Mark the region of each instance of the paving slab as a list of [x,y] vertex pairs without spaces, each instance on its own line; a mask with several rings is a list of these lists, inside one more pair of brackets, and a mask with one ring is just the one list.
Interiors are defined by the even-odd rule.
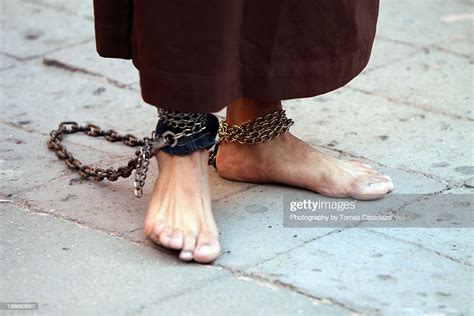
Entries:
[[467,181],[473,177],[472,161],[473,153],[471,144],[473,143],[472,122],[454,119],[446,116],[391,102],[382,97],[370,95],[349,89],[341,89],[329,95],[286,102],[287,114],[297,122],[291,129],[296,135],[315,145],[321,145],[375,161],[387,166],[415,171],[435,176],[447,181],[458,182]]
[[405,61],[377,70],[365,73],[352,82],[350,86],[372,94],[383,96],[401,104],[405,104],[423,109],[427,112],[439,113],[451,117],[472,122],[474,118],[474,113],[470,107],[473,101],[470,92],[472,85],[474,63],[470,63],[468,59],[437,51],[429,52],[422,52]]
[[368,64],[364,70],[364,72],[368,72],[377,69],[382,68],[389,65],[395,64],[401,61],[405,60],[418,53],[422,49],[412,45],[401,43],[386,39],[380,36],[376,36],[373,46],[372,52]]
[[418,45],[428,46],[442,42],[444,42],[461,37],[472,41],[472,28],[473,24],[472,19],[466,19],[456,20],[450,23],[446,22],[449,17],[458,15],[472,14],[473,10],[472,4],[460,1],[427,0],[409,1],[387,0],[380,3],[380,12],[378,26],[378,33],[383,36],[392,39],[412,43]]
[[251,268],[256,273],[264,272],[280,282],[291,284],[307,293],[320,297],[326,297],[364,313],[378,313],[384,315],[424,315],[429,314],[456,315],[470,315],[473,311],[472,301],[469,299],[472,288],[472,269],[449,259],[411,244],[400,242],[363,229],[352,228],[316,240]]
[[1,218],[2,250],[6,255],[2,261],[3,285],[0,295],[3,301],[32,301],[40,303],[40,312],[46,314],[63,314],[67,312],[77,314],[120,313],[124,314],[141,306],[152,303],[160,298],[191,290],[195,286],[204,284],[210,280],[221,277],[220,272],[195,265],[182,270],[183,265],[171,257],[141,246],[71,223],[45,216],[35,215],[2,203]]
[[[60,12],[27,3],[20,2],[15,0],[9,0],[1,2],[2,26],[2,42],[0,46],[0,51],[23,59],[39,56],[58,49],[64,47],[84,42],[93,38],[93,27],[90,22],[82,18],[69,15],[65,15]],[[63,28],[67,25],[67,31]]]
[[93,18],[93,1],[71,0],[66,1],[58,0],[21,0],[24,2],[30,3],[38,5],[63,12],[76,15],[92,20]]
[[[143,102],[138,92],[116,87],[101,79],[54,67],[47,67],[40,60],[24,64],[3,72],[0,81],[2,85],[2,101],[6,111],[1,115],[10,122],[15,123],[21,120],[31,121],[30,127],[41,133],[48,134],[51,129],[56,128],[61,121],[76,121],[81,124],[94,123],[105,129],[112,128],[123,134],[131,133],[138,137],[149,136],[156,124],[157,114],[154,107]],[[29,93],[25,93],[24,87],[29,87]],[[90,142],[95,141],[85,137]]]
[[11,57],[0,54],[0,71],[2,71],[15,67],[15,66],[17,63],[16,59],[15,59]]
[[[467,220],[458,224],[449,223],[444,227],[397,228],[370,228],[370,230],[396,239],[405,241],[424,249],[437,253],[467,266],[473,267],[473,255],[472,246],[474,243],[474,229]],[[442,193],[442,194],[420,199],[412,204],[407,205],[402,209],[420,213],[433,212],[440,213],[440,210],[449,214],[449,210],[460,214],[463,210],[468,213],[472,213],[472,206],[474,203],[474,190],[467,188],[453,188]],[[458,214],[453,214],[444,216],[444,220],[452,222]],[[435,205],[436,209],[431,208]]]
[[97,74],[115,81],[120,84],[127,85],[137,83],[139,80],[138,72],[130,60],[106,58],[102,58],[97,54],[95,41],[89,41],[89,42],[76,46],[48,54],[45,58],[52,61],[56,61],[72,68],[84,70],[91,73]]
[[463,228],[370,228],[370,230],[395,239],[407,242],[426,251],[439,254],[454,261],[469,267],[473,267],[473,251],[472,246],[474,242],[474,229],[471,227],[465,227]]
[[[312,300],[312,304],[300,297],[303,295],[283,290],[273,284],[261,283],[250,278],[245,276],[238,277],[237,281],[225,278],[214,281],[207,286],[191,293],[188,292],[165,301],[159,305],[160,314],[175,315],[183,313],[186,314],[221,315],[225,314],[238,315],[330,315],[338,316],[341,315],[354,315],[350,310],[326,300]],[[142,310],[144,315],[149,314],[153,309],[147,308]]]
[[[0,298],[1,302],[39,302],[39,314],[114,315],[146,315],[166,312],[168,314],[218,315],[224,313],[243,315],[250,311],[258,315],[278,314],[337,315],[349,315],[348,311],[338,306],[319,302],[287,289],[247,278],[241,278],[219,268],[206,266],[185,264],[152,249],[128,242],[66,221],[31,213],[2,202],[0,214],[1,251],[4,255],[0,265],[3,271]],[[216,299],[216,291],[221,299]]]
[[[2,180],[0,183],[0,190],[2,194],[8,197],[17,193],[29,190],[33,188],[45,185],[52,180],[64,177],[71,173],[65,164],[59,160],[54,153],[47,148],[46,142],[49,137],[32,132],[25,131],[20,128],[16,128],[0,123],[0,143],[1,149],[0,172]],[[92,164],[119,158],[112,153],[104,151],[92,150],[82,145],[69,142],[67,147],[71,152],[80,153],[89,152],[86,154],[79,155],[76,157],[82,159],[86,158]],[[23,121],[21,126],[26,126],[30,123]]]

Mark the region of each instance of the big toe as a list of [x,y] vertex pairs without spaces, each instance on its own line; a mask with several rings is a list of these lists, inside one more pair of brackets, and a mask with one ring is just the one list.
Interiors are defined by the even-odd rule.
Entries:
[[352,196],[354,198],[360,200],[373,200],[382,198],[386,194],[390,191],[390,186],[387,179],[378,178],[365,182],[359,183],[356,190]]
[[220,252],[220,245],[217,238],[209,234],[204,234],[198,238],[198,243],[194,252],[193,257],[196,262],[203,263],[209,263],[215,260],[218,256]]

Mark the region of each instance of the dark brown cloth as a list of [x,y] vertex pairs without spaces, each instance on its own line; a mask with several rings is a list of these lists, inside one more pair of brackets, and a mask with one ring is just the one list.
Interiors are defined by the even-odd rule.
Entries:
[[135,0],[94,0],[96,42],[98,53],[104,57],[132,59],[134,64],[139,70],[142,95],[145,102],[171,110],[193,112],[214,112],[242,97],[264,100],[281,100],[319,95],[343,86],[360,73],[369,60],[375,34],[380,0]]

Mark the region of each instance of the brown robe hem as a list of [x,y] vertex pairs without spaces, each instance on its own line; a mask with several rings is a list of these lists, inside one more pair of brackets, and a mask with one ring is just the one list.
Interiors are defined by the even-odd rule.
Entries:
[[103,57],[131,59],[139,72],[142,97],[149,104],[172,110],[190,112],[216,112],[241,97],[263,100],[282,100],[311,97],[329,92],[345,85],[360,73],[366,66],[370,57],[376,30],[379,0],[257,0],[207,0],[204,5],[201,1],[129,0],[94,0],[96,45],[99,55]]
[[[140,65],[135,65],[139,69],[142,95],[144,102],[170,110],[194,112],[217,112],[234,101],[242,97],[263,100],[283,100],[316,96],[332,91],[345,85],[358,75],[367,65],[371,53],[372,43],[368,43],[364,48],[340,58],[297,64],[280,64],[272,67],[260,69],[244,65],[237,66],[228,73],[212,76],[179,74],[169,73],[148,67],[140,69]],[[179,90],[176,89],[176,82],[179,82]],[[199,103],[200,107],[192,106]]]

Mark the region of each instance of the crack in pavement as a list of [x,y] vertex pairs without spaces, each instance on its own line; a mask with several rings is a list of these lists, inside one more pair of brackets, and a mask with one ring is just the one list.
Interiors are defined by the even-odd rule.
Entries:
[[382,236],[385,238],[394,240],[407,244],[414,246],[418,248],[439,256],[447,259],[458,264],[465,265],[463,266],[469,267],[473,267],[473,263],[456,258],[455,258],[446,254],[440,253],[442,252],[427,247],[421,244],[417,243],[413,241],[405,240],[398,237],[393,236],[385,234],[385,233],[366,228],[362,228],[365,230]]
[[[450,54],[454,56],[455,56],[472,60],[472,56],[466,54],[455,52],[443,47],[439,46],[439,43],[434,43],[427,46],[426,45],[413,43],[401,40],[395,39],[390,38],[383,35],[377,35],[377,38],[390,42],[407,46],[418,49],[427,53],[432,49],[435,50]],[[466,42],[470,42],[468,39]]]
[[378,97],[382,98],[394,104],[407,106],[411,108],[415,108],[422,111],[437,114],[448,117],[455,120],[461,120],[470,122],[474,121],[474,119],[469,117],[465,117],[461,115],[442,110],[431,105],[427,104],[418,103],[405,100],[401,98],[396,97],[383,94],[378,92],[370,91],[358,88],[352,87],[346,87],[348,89],[362,93],[366,95]]
[[272,278],[266,275],[253,272],[249,272],[219,264],[218,266],[231,273],[239,277],[245,277],[250,279],[256,282],[261,282],[270,286],[274,286],[278,288],[284,289],[297,294],[301,295],[314,302],[321,303],[330,303],[334,305],[338,306],[346,310],[359,315],[363,314],[362,312],[351,306],[347,304],[330,297],[322,297],[309,293],[298,287],[280,280]]
[[48,66],[46,67],[51,67],[64,70],[69,72],[78,73],[97,78],[105,80],[108,83],[118,88],[124,89],[136,92],[136,90],[131,87],[130,84],[126,84],[112,78],[103,75],[99,73],[93,72],[86,69],[67,64],[53,58],[49,58],[45,57],[43,60],[43,65]]
[[16,61],[25,62],[37,59],[39,59],[49,54],[50,54],[66,49],[82,45],[95,40],[94,38],[88,38],[82,40],[62,46],[57,47],[47,51],[40,54],[24,57],[20,57],[10,53],[6,52],[0,52],[0,54],[2,54],[6,56],[18,60]]

